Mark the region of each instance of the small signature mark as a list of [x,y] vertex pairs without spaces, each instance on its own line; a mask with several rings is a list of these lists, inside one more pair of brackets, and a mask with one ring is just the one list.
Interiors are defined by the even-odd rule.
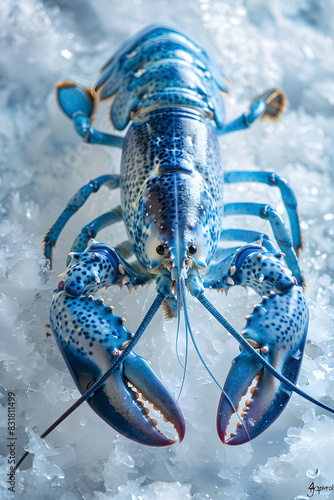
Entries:
[[315,493],[321,494],[319,493],[324,492],[334,491],[334,484],[333,484],[329,486],[315,485],[313,481],[308,488],[308,491],[307,496],[309,497],[313,497]]

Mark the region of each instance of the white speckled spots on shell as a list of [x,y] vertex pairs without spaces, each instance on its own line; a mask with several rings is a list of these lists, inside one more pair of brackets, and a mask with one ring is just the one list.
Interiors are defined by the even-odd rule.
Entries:
[[139,124],[133,124],[127,134],[122,155],[121,178],[121,192],[125,225],[135,253],[140,263],[147,269],[158,266],[159,261],[154,250],[161,240],[169,242],[177,238],[184,241],[184,254],[190,242],[198,240],[198,248],[202,250],[203,256],[201,262],[205,265],[210,262],[217,246],[223,212],[223,198],[222,194],[223,176],[219,147],[214,129],[210,123],[204,123],[195,115],[183,110],[169,109],[152,115],[149,121]]

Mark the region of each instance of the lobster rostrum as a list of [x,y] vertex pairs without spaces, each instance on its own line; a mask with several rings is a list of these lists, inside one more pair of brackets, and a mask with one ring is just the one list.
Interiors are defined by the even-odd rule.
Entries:
[[[145,405],[147,400],[174,426],[181,442],[185,432],[185,423],[179,406],[146,361],[132,350],[162,304],[169,317],[184,314],[186,338],[190,337],[204,365],[210,371],[196,346],[188,315],[187,303],[189,292],[240,342],[240,354],[234,359],[222,392],[217,419],[218,434],[223,442],[232,445],[245,443],[260,434],[276,419],[286,406],[293,391],[328,410],[334,411],[296,387],[308,328],[308,309],[303,293],[303,277],[297,258],[302,242],[295,195],[287,182],[276,173],[243,171],[223,173],[218,135],[247,128],[257,119],[263,117],[277,119],[284,107],[284,93],[274,88],[253,100],[249,111],[230,123],[225,120],[223,94],[228,91],[225,75],[207,53],[183,34],[166,25],[155,25],[147,28],[123,45],[103,69],[95,87],[89,90],[69,81],[56,85],[60,107],[73,122],[77,132],[88,143],[109,145],[123,148],[120,175],[103,175],[91,181],[76,193],[45,237],[45,256],[51,260],[52,250],[66,222],[102,186],[121,190],[121,205],[98,217],[85,226],[73,243],[66,268],[54,293],[50,315],[51,328],[70,371],[82,395],[79,401],[44,433],[43,438],[84,400],[110,425],[125,436],[146,445],[165,446],[175,442],[160,431]],[[154,281],[156,285],[157,296],[134,335],[125,328],[124,319],[115,315],[112,307],[92,297],[101,288],[117,284],[131,289]],[[262,300],[246,318],[246,327],[240,334],[211,303],[204,293],[206,288],[226,291],[238,285],[254,288]],[[270,205],[258,203],[223,203],[222,185],[236,182],[259,182],[279,188],[289,217],[289,229],[279,213]],[[271,241],[267,235],[252,230],[226,229],[226,217],[239,214],[248,214],[266,219],[270,224],[276,241]],[[95,240],[100,229],[124,220],[129,240],[112,247]],[[98,113],[107,106],[110,122],[117,131],[127,130],[125,137],[96,129]],[[237,411],[240,401],[250,387],[250,394],[240,416]],[[233,413],[239,415],[236,429],[228,425]],[[243,243],[231,248],[228,242]],[[127,260],[134,254],[135,262]]]

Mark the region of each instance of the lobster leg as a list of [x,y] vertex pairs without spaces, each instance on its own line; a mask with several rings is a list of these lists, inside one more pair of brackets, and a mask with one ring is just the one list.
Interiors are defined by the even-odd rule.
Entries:
[[[220,237],[220,241],[238,241],[248,243],[261,240],[264,247],[269,251],[277,252],[280,250],[275,243],[269,239],[269,237],[265,233],[256,231],[239,229],[226,229],[221,232]],[[217,260],[220,258],[215,256],[215,259]],[[238,248],[240,247],[236,247],[235,252]]]
[[285,96],[280,90],[274,89],[270,89],[254,100],[251,104],[249,113],[245,113],[232,122],[217,130],[218,135],[246,129],[255,121],[260,118],[265,117],[275,120],[279,118],[285,107]]
[[124,138],[122,137],[104,133],[97,130],[93,127],[89,125],[91,120],[87,117],[78,115],[74,119],[74,126],[77,133],[83,138],[85,143],[94,144],[106,145],[108,146],[122,148],[124,143]]
[[[72,244],[70,252],[82,252],[89,246],[89,242],[91,238],[95,239],[99,231],[105,227],[107,227],[111,224],[107,224],[106,220],[110,215],[110,220],[112,225],[114,218],[114,210],[102,215],[85,226]],[[115,247],[118,254],[125,259],[127,259],[133,255],[132,245],[129,240],[126,240],[116,246]],[[100,219],[102,223],[101,226],[99,225]],[[105,219],[104,218],[105,216],[109,216]],[[69,261],[67,261],[68,266]]]
[[[248,243],[255,241],[261,241],[263,247],[272,252],[277,253],[280,251],[276,244],[272,241],[269,238],[265,233],[250,230],[236,229],[226,229],[221,232],[220,237],[220,241],[238,241]],[[222,261],[227,257],[239,251],[240,245],[236,247],[222,248],[218,248],[214,256],[214,261]]]
[[293,242],[290,234],[281,215],[274,209],[270,205],[254,203],[232,203],[225,205],[225,216],[234,215],[252,215],[257,216],[269,221],[271,225],[275,238],[281,250],[286,256],[286,261],[290,270],[292,271],[297,280],[299,285],[303,285],[304,281],[303,277],[293,245]]
[[[217,250],[214,255],[213,261],[220,261],[224,259],[237,251],[240,247],[240,245],[236,246],[238,247],[219,248]],[[239,240],[242,241],[244,240]]]
[[[62,230],[68,221],[84,204],[92,193],[96,193],[100,188],[101,186],[105,185],[111,189],[116,189],[119,185],[119,175],[104,175],[92,180],[78,191],[75,194],[68,202],[64,210],[53,225],[46,234],[44,238],[44,256],[49,259],[52,264],[52,251]],[[121,220],[121,208],[117,206],[119,213],[119,220]]]
[[[58,277],[66,281],[65,286],[65,290],[68,295],[73,297],[86,293],[92,294],[102,286],[110,286],[114,284],[125,285],[129,290],[140,285],[145,285],[155,277],[146,271],[137,262],[129,264],[115,249],[91,239],[88,246],[84,252],[71,252],[69,256],[71,260],[67,268]],[[111,278],[104,269],[112,270],[114,266],[118,270],[116,274],[112,271],[113,275]],[[113,267],[109,267],[111,262]],[[101,262],[101,254],[103,258]]]
[[90,122],[94,109],[94,102],[93,91],[80,86],[72,82],[62,82],[57,84],[56,89],[59,105],[64,113],[71,119],[73,120],[75,129],[79,136],[84,138],[85,142],[93,144],[99,144],[122,148],[123,146],[124,139],[121,137],[103,133],[98,131],[91,126]]
[[[108,226],[111,225],[120,220],[120,209],[118,206],[117,208],[100,216],[85,226],[77,237],[72,245],[70,253],[67,258],[66,265],[70,264],[72,253],[83,252],[91,244],[91,240],[95,238],[99,231]],[[138,284],[143,284],[152,279],[152,275],[140,266],[138,262],[127,264],[128,268],[131,269],[131,274],[136,277]],[[124,259],[129,258],[133,253],[131,243],[127,240],[115,247],[117,254]]]
[[263,172],[237,171],[227,173],[225,177],[225,182],[229,183],[242,182],[252,182],[263,183],[272,187],[278,187],[281,193],[282,198],[289,217],[294,248],[297,254],[300,249],[302,249],[302,238],[297,208],[297,201],[293,191],[286,180],[274,172]]
[[[71,254],[84,251],[87,247],[91,245],[92,241],[96,236],[100,230],[121,220],[121,212],[120,207],[116,207],[115,209],[100,216],[92,221],[84,227],[73,243],[69,254],[67,258],[66,265],[69,266],[71,259]],[[142,268],[138,262],[126,265],[131,270],[131,274],[136,277],[138,284],[143,284],[152,279],[152,275]],[[128,240],[115,247],[118,255],[124,259],[129,258],[133,253],[131,244]]]
[[[81,231],[72,244],[70,252],[82,252],[89,246],[89,242],[92,238],[95,239],[98,233],[103,229],[119,221],[121,216],[120,211],[120,207],[117,207],[111,211],[101,215],[83,227]],[[118,254],[125,259],[127,259],[133,255],[132,245],[128,239],[115,247]],[[69,257],[65,265],[68,265],[70,261]]]
[[[111,211],[101,215],[83,227],[81,231],[72,244],[70,252],[83,252],[87,247],[90,239],[95,239],[99,231],[121,220],[122,218],[120,205]],[[66,263],[68,265],[70,261],[69,256]]]
[[94,101],[92,94],[89,90],[72,82],[61,82],[56,85],[56,95],[58,99],[58,103],[62,110],[70,119],[74,119],[78,114],[89,119],[93,113]]

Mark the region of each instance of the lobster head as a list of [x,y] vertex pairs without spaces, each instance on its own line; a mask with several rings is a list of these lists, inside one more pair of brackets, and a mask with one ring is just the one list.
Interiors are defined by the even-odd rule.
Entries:
[[135,222],[134,233],[136,237],[133,244],[135,253],[143,267],[153,273],[157,273],[159,268],[167,268],[171,273],[173,282],[183,269],[183,274],[194,265],[198,267],[207,267],[211,260],[217,247],[219,234],[219,227],[217,209],[213,199],[201,176],[195,172],[188,174],[181,172],[174,172],[155,176],[148,181],[146,187],[142,190],[138,204],[138,215]]

